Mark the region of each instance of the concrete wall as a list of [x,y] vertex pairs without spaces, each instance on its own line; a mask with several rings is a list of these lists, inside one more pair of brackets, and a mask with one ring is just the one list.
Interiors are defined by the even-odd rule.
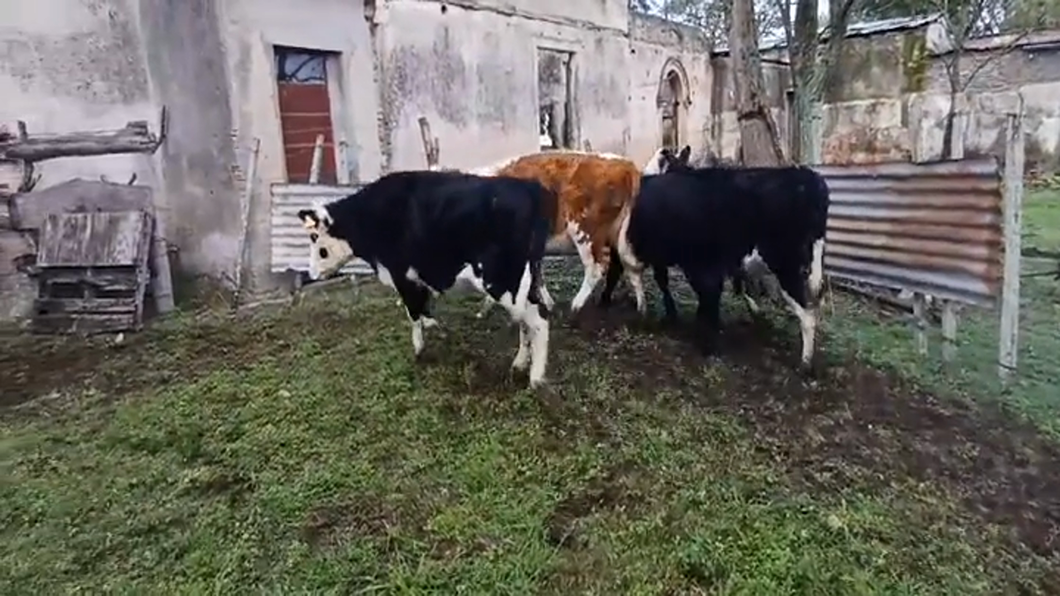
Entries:
[[477,166],[538,149],[537,80],[537,48],[571,51],[577,147],[588,138],[595,149],[623,152],[628,140],[628,44],[625,31],[624,2],[620,0],[586,3],[552,2],[565,8],[547,19],[537,18],[549,3],[515,2],[516,9],[502,10],[497,2],[444,2],[397,0],[386,4],[382,35],[383,68],[387,81],[383,102],[390,146],[385,148],[392,169],[422,168],[425,162],[417,119],[426,115],[440,143],[440,160],[452,168]]
[[[158,112],[152,94],[148,69],[144,61],[144,43],[139,31],[137,0],[105,0],[74,2],[67,0],[41,0],[32,2],[5,1],[0,7],[0,122],[14,130],[15,121],[24,120],[30,133],[60,133],[120,128],[129,120],[148,120],[157,128]],[[103,174],[115,180],[126,180],[135,172],[141,181],[149,183],[156,181],[152,160],[143,156],[105,157],[56,159],[40,164],[36,170],[42,175],[41,187],[79,176],[94,179]]]

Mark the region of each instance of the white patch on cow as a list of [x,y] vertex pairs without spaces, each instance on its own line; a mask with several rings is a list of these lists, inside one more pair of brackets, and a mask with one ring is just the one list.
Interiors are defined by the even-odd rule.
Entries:
[[525,156],[526,155],[517,155],[519,156],[510,157],[490,165],[474,168],[467,170],[467,173],[480,176],[496,176],[498,172],[511,165],[511,164]]
[[813,244],[811,268],[809,279],[809,287],[812,294],[815,298],[820,295],[823,283],[823,268],[824,238],[818,238]]
[[420,355],[424,347],[424,341],[423,332],[424,324],[422,319],[411,322],[412,331],[411,336],[415,355]]
[[742,261],[742,267],[746,270],[751,271],[753,268],[765,265],[764,261],[755,247],[750,254],[745,256]]
[[588,235],[583,233],[575,222],[567,222],[567,233],[573,242],[584,267],[584,273],[583,282],[579,290],[572,300],[571,305],[571,311],[576,314],[587,302],[596,286],[604,275],[603,268],[594,260]]
[[424,329],[430,328],[437,327],[438,323],[434,318],[425,316],[420,318]]
[[665,148],[661,148],[656,150],[656,151],[648,161],[642,170],[642,175],[658,175],[664,173],[662,170],[662,153]]
[[817,322],[817,312],[815,308],[804,308],[793,298],[786,292],[781,289],[780,293],[789,308],[795,315],[799,321],[802,340],[802,346],[801,361],[806,366],[810,365],[814,351],[815,337]]
[[407,280],[417,284],[424,285],[419,275],[417,270],[413,267],[409,267],[406,272],[405,276]]
[[631,208],[623,217],[618,236],[616,249],[624,267],[624,271],[628,281],[633,289],[638,312],[642,314],[646,313],[646,301],[642,275],[643,275],[644,266],[635,255],[627,237],[631,212]]
[[396,290],[396,287],[390,271],[381,263],[376,265],[378,279],[383,285],[392,289]]

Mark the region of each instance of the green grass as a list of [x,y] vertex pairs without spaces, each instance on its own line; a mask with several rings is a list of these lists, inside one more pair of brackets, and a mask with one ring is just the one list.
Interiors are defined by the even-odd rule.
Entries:
[[[954,392],[997,400],[1028,418],[1052,435],[1060,437],[1060,350],[1060,283],[1052,277],[1022,278],[1018,366],[1018,373],[1008,386],[1001,386],[997,375],[999,323],[998,312],[972,308],[962,309],[958,326],[958,354],[954,362],[947,364],[941,360],[941,331],[936,327],[929,331],[929,355],[925,360],[916,354],[912,324],[896,316],[883,314],[876,305],[837,294],[834,303],[825,309],[834,342],[865,361],[900,372],[904,377],[916,379],[937,391]],[[1049,251],[1060,251],[1060,192],[1045,189],[1028,191],[1024,199],[1023,246]],[[1023,274],[1055,270],[1056,260],[1023,258]]]
[[[1030,593],[1047,593],[1060,565],[1051,547],[1043,548],[1048,521],[1008,517],[1009,505],[1031,509],[1019,496],[999,497],[998,485],[1016,490],[1055,479],[1047,444],[1016,423],[989,411],[938,402],[903,383],[830,353],[828,375],[812,384],[789,375],[795,344],[788,324],[778,344],[758,342],[753,328],[733,331],[733,353],[721,364],[704,361],[681,338],[633,323],[588,324],[579,331],[555,324],[549,390],[533,395],[507,372],[517,339],[498,312],[485,324],[471,318],[478,301],[449,297],[438,306],[442,328],[427,331],[427,361],[413,363],[406,319],[391,293],[367,286],[357,300],[335,292],[293,308],[230,319],[181,315],[121,344],[9,340],[0,359],[7,401],[37,400],[0,410],[0,594],[73,592],[178,593],[581,594],[996,594],[1022,586]],[[1006,476],[1005,467],[1030,454],[1041,468],[1034,478]],[[571,295],[570,282],[553,294]]]

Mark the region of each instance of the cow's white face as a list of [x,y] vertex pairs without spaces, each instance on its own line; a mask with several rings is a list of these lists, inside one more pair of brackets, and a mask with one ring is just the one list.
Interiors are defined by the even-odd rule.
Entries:
[[347,241],[330,235],[328,231],[333,222],[326,208],[322,206],[318,206],[313,209],[299,211],[298,216],[302,221],[303,225],[310,237],[310,265],[309,276],[313,281],[328,277],[336,273],[355,256]]

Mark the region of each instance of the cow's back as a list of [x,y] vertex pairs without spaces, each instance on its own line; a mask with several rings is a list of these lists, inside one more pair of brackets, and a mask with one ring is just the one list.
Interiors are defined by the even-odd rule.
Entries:
[[638,193],[641,175],[638,168],[632,161],[618,157],[576,152],[542,152],[517,158],[497,171],[498,175],[537,181],[556,196],[557,210],[553,225],[553,234],[564,232],[569,222],[577,223],[585,234],[592,235],[604,234],[610,238],[617,234],[617,224],[625,208]]
[[760,198],[752,189],[740,188],[729,169],[689,170],[644,177],[630,220],[627,237],[637,255],[650,262],[685,263],[706,259],[730,265],[752,250],[758,229],[755,214]]
[[548,236],[550,218],[555,207],[544,187],[535,181],[503,177],[484,177],[464,175],[427,187],[420,188],[411,198],[411,208],[409,236],[411,260],[423,280],[433,287],[448,287],[466,264],[482,265],[486,278],[498,279],[503,285],[518,285],[523,263],[532,254],[534,237],[541,236],[541,247]]

